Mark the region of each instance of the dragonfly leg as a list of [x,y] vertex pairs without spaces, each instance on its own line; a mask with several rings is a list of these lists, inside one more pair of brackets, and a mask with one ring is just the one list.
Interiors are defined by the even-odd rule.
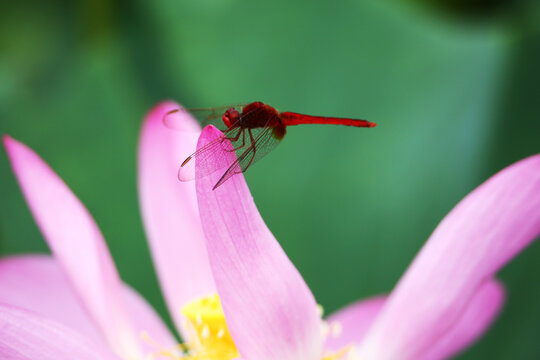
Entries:
[[[236,151],[244,147],[245,145],[245,129],[243,129],[241,130],[242,136],[242,145],[232,150],[232,151]],[[239,133],[237,137],[239,137]]]
[[246,129],[241,129],[236,135],[237,136],[230,138],[228,137],[224,137],[224,139],[228,139],[229,141],[233,142],[238,140],[240,136],[240,133],[244,133],[244,130]]
[[252,157],[250,161],[246,167],[246,170],[251,165],[255,157],[256,153],[255,141],[252,134],[251,129],[248,129],[248,131],[250,138],[251,142],[251,146],[253,149],[253,153]]
[[234,137],[228,137],[226,136],[222,137],[221,141],[222,145],[224,141],[227,140],[234,142],[238,140],[241,134],[243,135],[243,142],[242,146],[239,147],[235,149],[235,148],[228,150],[230,149],[224,149],[225,151],[232,152],[236,151],[238,149],[242,148],[245,144],[245,129],[241,129]]

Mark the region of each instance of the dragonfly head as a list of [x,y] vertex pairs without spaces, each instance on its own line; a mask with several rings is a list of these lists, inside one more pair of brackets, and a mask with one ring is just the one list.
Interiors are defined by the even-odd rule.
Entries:
[[222,119],[225,125],[229,128],[238,121],[240,117],[240,113],[235,109],[231,107],[223,114]]

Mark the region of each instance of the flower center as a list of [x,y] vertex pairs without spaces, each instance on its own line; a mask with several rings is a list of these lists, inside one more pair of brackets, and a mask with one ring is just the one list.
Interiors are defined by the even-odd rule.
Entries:
[[[229,360],[240,357],[237,349],[227,327],[219,296],[214,294],[209,296],[194,300],[183,307],[182,312],[185,318],[184,328],[187,330],[187,342],[178,346],[176,349],[161,349],[152,355],[151,359],[192,360]],[[336,352],[328,352],[324,353],[320,360],[349,360],[354,350],[352,346],[348,346]],[[340,329],[339,324],[326,324],[325,322],[322,333],[323,337],[330,336],[339,336]],[[156,343],[155,347],[160,348]]]
[[182,310],[182,312],[186,319],[185,327],[188,333],[189,342],[185,345],[188,349],[186,359],[193,360],[229,360],[239,356],[238,352],[226,324],[224,314],[218,294],[215,294],[210,296],[195,300],[187,304]]

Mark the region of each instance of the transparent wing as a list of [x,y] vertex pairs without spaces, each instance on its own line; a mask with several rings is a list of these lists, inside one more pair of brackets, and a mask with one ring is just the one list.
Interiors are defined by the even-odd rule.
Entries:
[[[199,149],[185,159],[181,165],[178,172],[178,179],[181,181],[189,181],[194,179],[203,177],[213,173],[221,169],[227,168],[235,159],[231,160],[230,154],[234,149],[242,144],[242,139],[243,129],[239,127],[235,127],[227,130],[223,133],[224,135],[215,139]],[[195,163],[199,163],[197,175],[195,173]]]
[[249,129],[245,129],[246,143],[244,147],[236,150],[237,154],[237,159],[231,164],[223,175],[215,185],[213,189],[214,190],[234,175],[245,172],[249,167],[262,158],[275,148],[281,141],[282,137],[278,138],[274,135],[273,128],[269,127],[263,127],[265,128]]
[[235,105],[228,105],[216,107],[202,108],[180,108],[172,110],[166,113],[163,118],[163,123],[169,128],[184,131],[186,127],[184,121],[186,115],[194,116],[201,125],[201,127],[211,124],[215,126],[222,131],[227,129],[222,120],[222,115],[230,108],[234,108],[240,112],[242,112],[242,108],[247,104],[237,104]]

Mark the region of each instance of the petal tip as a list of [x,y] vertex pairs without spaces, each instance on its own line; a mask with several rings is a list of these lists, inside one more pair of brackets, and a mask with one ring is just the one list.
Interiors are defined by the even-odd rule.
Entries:
[[216,138],[223,136],[223,133],[213,125],[207,125],[203,130],[200,136],[200,140],[201,142],[202,143],[197,146],[202,146]]
[[165,100],[155,105],[149,110],[145,116],[145,123],[150,122],[161,122],[164,115],[169,111],[176,109],[181,108],[181,105],[172,100]]
[[2,142],[5,148],[8,152],[10,151],[12,147],[18,143],[19,142],[7,134],[3,134],[2,137]]
[[183,109],[183,106],[172,100],[164,100],[156,105],[146,114],[144,124],[150,124],[164,126],[172,130],[177,130],[185,132],[200,132],[200,127],[198,123],[191,115],[188,111],[179,112],[170,117],[167,117],[168,113],[174,110]]
[[18,165],[23,159],[30,160],[35,156],[36,156],[33,150],[28,147],[24,144],[6,134],[2,135],[2,141],[7,153],[9,159],[11,163],[14,170],[16,170]]

